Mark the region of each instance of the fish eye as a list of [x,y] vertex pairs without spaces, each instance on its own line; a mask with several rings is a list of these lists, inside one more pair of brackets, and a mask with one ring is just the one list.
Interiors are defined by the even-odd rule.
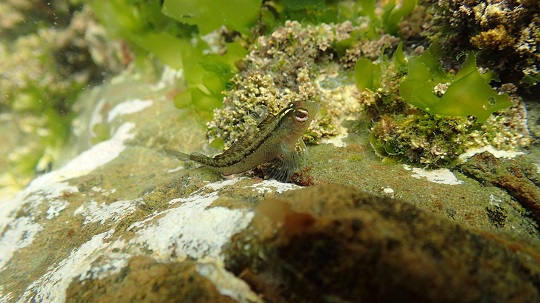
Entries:
[[295,117],[296,121],[300,122],[304,122],[308,120],[309,116],[308,110],[300,108],[295,111]]

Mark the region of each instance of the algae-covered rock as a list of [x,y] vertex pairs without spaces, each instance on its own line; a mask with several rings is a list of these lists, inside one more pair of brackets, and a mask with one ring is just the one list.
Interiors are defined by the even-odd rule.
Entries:
[[466,163],[461,166],[461,170],[472,177],[484,182],[488,182],[504,189],[523,205],[525,209],[531,212],[533,218],[540,224],[540,176],[537,166],[533,164],[526,158],[522,156],[518,159],[504,160],[506,159],[498,159],[488,151],[475,156]]
[[493,239],[490,235],[473,233],[446,219],[426,213],[415,207],[402,201],[368,195],[352,188],[334,185],[298,190],[261,202],[249,227],[235,236],[226,253],[226,267],[244,279],[269,302],[489,302],[537,302],[540,298],[540,266],[537,254],[529,255],[523,252],[516,254],[513,249]]
[[[94,12],[110,31],[138,46],[130,50],[125,42],[108,42],[102,28],[95,25],[89,8],[74,0],[78,18],[60,18],[70,24],[63,41],[33,34],[20,39],[38,47],[41,40],[61,43],[67,51],[53,61],[72,62],[52,71],[87,75],[94,80],[94,71],[118,68],[133,62],[124,72],[82,93],[72,109],[78,112],[71,125],[73,134],[66,149],[46,171],[13,197],[6,198],[0,188],[0,302],[341,302],[409,300],[446,302],[489,301],[533,302],[538,300],[540,231],[520,193],[537,191],[539,158],[527,158],[526,163],[500,160],[474,161],[457,172],[446,169],[429,170],[380,158],[370,145],[369,136],[378,121],[395,122],[399,115],[422,115],[397,96],[402,70],[395,64],[380,75],[381,90],[358,92],[352,69],[359,57],[385,65],[400,40],[411,36],[401,36],[397,26],[406,11],[413,10],[416,0],[370,5],[365,2],[331,2],[328,16],[339,13],[339,22],[321,23],[312,9],[299,3],[297,13],[307,12],[313,24],[291,21],[276,24],[283,16],[270,20],[271,15],[291,11],[291,1],[264,1],[261,22],[253,31],[265,36],[254,39],[222,29],[202,37],[194,27],[164,19],[159,1],[119,1],[95,1]],[[271,114],[290,101],[313,100],[321,103],[321,110],[307,138],[322,144],[307,147],[307,157],[292,179],[295,184],[259,179],[254,172],[228,179],[194,163],[169,157],[162,149],[171,148],[185,152],[212,153],[206,139],[231,144],[255,119],[264,105]],[[426,152],[443,156],[433,144],[433,137],[457,148],[452,158],[464,151],[458,147],[485,146],[489,137],[495,147],[527,140],[525,109],[515,87],[500,86],[499,93],[512,88],[512,115],[493,115],[500,125],[520,131],[511,133],[474,124],[471,118],[437,119],[455,130],[469,128],[476,136],[451,137],[432,117],[402,121],[426,136],[398,134],[404,144],[422,146]],[[13,130],[20,121],[9,115],[0,140],[11,147],[20,140]],[[7,62],[25,71],[45,67],[10,52]],[[43,81],[38,89],[70,88],[41,73],[30,73]],[[224,105],[208,125],[208,113],[223,99]],[[422,52],[421,47],[412,50],[412,40],[403,40],[406,51],[416,55]],[[12,20],[1,18],[0,24],[24,24],[15,13]],[[176,106],[187,91],[191,98],[179,110]],[[0,187],[9,181],[10,172],[1,172]],[[52,55],[44,49],[35,49],[47,59]],[[240,62],[235,61],[249,49],[249,54]],[[200,97],[190,95],[196,91],[205,92]],[[332,144],[320,143],[332,136]],[[36,162],[24,162],[30,170]],[[375,14],[387,19],[378,23]],[[25,94],[9,93],[19,99]],[[79,67],[89,63],[90,71]],[[444,82],[436,87],[444,92]],[[0,4],[0,14],[7,6]]]
[[178,302],[181,298],[181,302],[215,302],[232,303],[237,301],[230,297],[219,293],[212,281],[203,276],[197,268],[198,264],[194,262],[159,262],[147,257],[137,256],[129,259],[124,268],[120,269],[117,273],[104,278],[98,278],[81,283],[74,279],[67,291],[68,302]]
[[[175,90],[174,73],[167,69],[158,83],[146,83],[144,78],[117,77],[115,83],[95,89],[87,98],[89,117],[80,116],[79,124],[102,125],[103,136],[93,145],[63,166],[36,179],[14,198],[0,201],[0,300],[8,302],[123,301],[127,302],[170,301],[263,302],[281,299],[293,302],[310,301],[317,288],[329,285],[320,296],[328,301],[338,300],[343,286],[355,281],[349,273],[361,269],[362,257],[391,256],[388,260],[401,261],[396,267],[396,284],[421,264],[442,267],[437,281],[449,280],[456,289],[461,284],[449,278],[450,273],[469,278],[464,272],[491,261],[489,268],[500,268],[502,281],[512,284],[517,263],[532,270],[527,278],[534,277],[537,247],[540,237],[535,223],[528,220],[523,207],[498,187],[486,187],[462,174],[446,170],[430,171],[398,164],[383,164],[367,145],[361,132],[353,127],[344,147],[325,144],[309,147],[307,160],[295,176],[296,182],[305,186],[338,183],[336,187],[319,187],[298,191],[298,196],[279,196],[285,191],[297,192],[298,185],[251,177],[227,179],[195,164],[171,158],[162,151],[163,147],[170,146],[186,151],[204,150],[204,124],[188,111],[175,110],[170,92]],[[299,251],[274,268],[304,274],[300,282],[291,284],[299,287],[288,297],[274,290],[275,275],[259,275],[258,266],[265,266],[265,255],[272,256],[277,244]],[[317,245],[328,267],[313,262],[303,272],[312,245]],[[338,268],[350,279],[331,284],[318,274],[322,272],[330,278]],[[274,242],[258,242],[258,236],[250,240],[241,235],[259,235],[262,230],[267,237],[281,236]],[[284,235],[299,238],[302,249],[286,245]],[[338,237],[346,237],[355,254],[337,250],[344,242]],[[410,285],[425,285],[426,278],[412,275]],[[368,248],[352,245],[357,239],[374,242]],[[80,140],[91,141],[99,134],[88,132]],[[350,230],[359,219],[367,228]],[[260,265],[239,273],[252,261]],[[472,275],[479,281],[491,283],[486,277]],[[403,202],[394,202],[393,198],[403,199],[424,211]],[[524,283],[524,295],[529,294],[528,284]],[[360,297],[368,295],[359,291],[352,293]],[[473,240],[482,245],[470,248]],[[494,252],[494,257],[485,257],[486,252]],[[433,291],[422,298],[434,298]],[[390,242],[396,245],[393,252],[388,246]],[[344,185],[354,185],[358,190],[352,190]],[[257,204],[268,198],[256,211]],[[227,260],[223,251],[229,247]],[[411,259],[398,259],[403,254]]]
[[516,2],[503,0],[486,2],[482,1],[436,1],[428,0],[423,3],[433,11],[430,29],[427,33],[429,40],[443,42],[447,57],[451,60],[458,54],[466,50],[473,50],[478,51],[480,65],[496,71],[503,82],[510,82],[523,87],[535,86],[534,91],[538,91],[539,72],[538,67],[540,60],[538,53],[538,48],[540,41],[540,5],[538,1],[530,0]]

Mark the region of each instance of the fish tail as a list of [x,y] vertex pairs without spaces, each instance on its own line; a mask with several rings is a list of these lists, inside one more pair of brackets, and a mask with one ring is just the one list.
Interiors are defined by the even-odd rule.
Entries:
[[210,165],[209,160],[211,160],[213,159],[201,153],[197,152],[196,152],[189,155],[189,159],[200,163],[203,164]]
[[164,151],[168,154],[174,156],[181,161],[189,161],[190,159],[190,155],[187,154],[179,151],[168,148],[164,148]]

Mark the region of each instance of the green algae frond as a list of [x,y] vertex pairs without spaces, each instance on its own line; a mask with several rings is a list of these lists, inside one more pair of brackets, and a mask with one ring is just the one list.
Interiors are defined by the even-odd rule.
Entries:
[[[224,34],[232,34],[226,31],[238,31],[244,33],[255,23],[260,6],[260,1],[247,0],[227,2],[228,9],[217,3],[185,1],[163,1],[163,8],[159,2],[119,0],[96,0],[91,5],[98,18],[111,36],[126,39],[136,56],[134,65],[145,73],[149,72],[148,68],[164,65],[183,71],[184,81],[178,85],[179,93],[174,97],[175,105],[179,108],[189,108],[197,112],[199,116],[208,118],[212,110],[222,104],[223,93],[231,77],[239,71],[235,63],[248,53],[241,44],[243,40],[234,33],[230,39],[220,38],[220,29]],[[250,9],[248,13],[244,10],[232,10],[239,6]],[[214,30],[216,35],[203,37],[202,34],[207,34]]]
[[477,69],[475,53],[469,53],[465,62],[457,74],[453,75],[444,71],[439,61],[439,46],[434,44],[419,56],[412,56],[407,59],[404,54],[401,43],[397,48],[391,60],[383,55],[377,64],[366,58],[359,58],[355,66],[355,79],[357,88],[362,92],[366,89],[375,91],[381,87],[381,79],[384,69],[395,68],[399,74],[405,74],[399,85],[399,93],[401,98],[410,104],[432,115],[457,116],[475,116],[478,122],[484,122],[493,112],[507,108],[512,105],[507,94],[498,94],[488,83],[495,78],[492,72],[482,73]]
[[[481,74],[476,66],[475,55],[470,52],[460,71],[454,76],[444,72],[438,61],[438,53],[437,46],[431,48],[418,57],[409,58],[407,75],[400,85],[400,94],[404,100],[422,110],[431,114],[437,114],[451,116],[476,116],[479,122],[484,122],[494,112],[512,106],[507,94],[500,95],[492,89],[489,83],[493,78],[493,73]],[[439,98],[436,90],[439,85],[448,86]]]
[[206,34],[222,26],[247,34],[258,18],[262,0],[237,0],[223,1],[201,0],[194,1],[190,0],[165,0],[163,3],[163,12],[181,22],[197,25],[201,34]]

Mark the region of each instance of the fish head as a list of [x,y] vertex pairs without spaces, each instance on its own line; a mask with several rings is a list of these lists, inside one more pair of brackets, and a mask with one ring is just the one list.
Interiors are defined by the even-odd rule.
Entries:
[[287,117],[291,132],[297,134],[302,135],[309,126],[316,115],[319,108],[319,103],[312,101],[298,101],[291,104],[292,109],[287,113],[289,117]]

